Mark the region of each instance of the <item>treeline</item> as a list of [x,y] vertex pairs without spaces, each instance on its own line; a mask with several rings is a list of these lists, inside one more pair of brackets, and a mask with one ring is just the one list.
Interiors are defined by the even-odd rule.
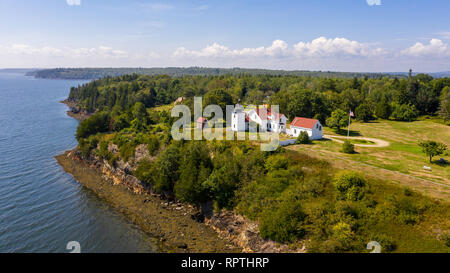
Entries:
[[290,119],[296,116],[319,119],[324,125],[331,116],[345,116],[350,111],[355,112],[356,118],[363,121],[367,121],[376,118],[410,121],[421,115],[431,115],[440,114],[445,120],[450,118],[449,99],[450,78],[435,79],[425,74],[420,74],[403,79],[385,77],[376,79],[370,78],[318,78],[298,76],[278,76],[262,75],[252,76],[244,75],[234,76],[230,75],[218,76],[194,76],[172,77],[166,75],[146,76],[133,74],[114,77],[106,77],[71,89],[69,99],[78,102],[80,106],[91,112],[106,110],[119,113],[131,108],[138,102],[142,103],[146,108],[172,103],[179,97],[187,98],[185,104],[192,105],[192,99],[195,95],[204,97],[206,103],[213,103],[221,105],[240,103],[249,104],[258,104],[267,103],[280,106],[280,111]]
[[114,77],[128,74],[153,75],[166,75],[174,77],[191,76],[209,76],[238,75],[260,75],[283,76],[297,76],[316,77],[351,78],[356,77],[360,78],[367,77],[371,78],[390,77],[396,77],[403,78],[406,76],[401,74],[365,73],[342,72],[322,71],[314,71],[292,70],[294,71],[280,70],[252,69],[238,68],[229,68],[231,69],[219,68],[191,67],[186,68],[174,67],[166,68],[64,68],[48,69],[33,71],[28,73],[29,76],[34,76],[38,78],[57,79],[81,79],[85,80],[94,79],[99,79],[105,77]]

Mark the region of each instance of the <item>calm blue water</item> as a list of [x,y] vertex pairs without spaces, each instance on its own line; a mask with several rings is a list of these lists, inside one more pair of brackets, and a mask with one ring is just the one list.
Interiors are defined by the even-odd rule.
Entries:
[[66,248],[68,241],[78,241],[81,245],[81,252],[155,252],[154,240],[139,230],[92,193],[85,189],[69,175],[63,172],[53,157],[76,146],[74,135],[78,122],[66,115],[67,107],[59,102],[67,97],[71,86],[78,85],[82,81],[45,80],[26,77],[22,74],[0,72],[0,252],[69,252]]

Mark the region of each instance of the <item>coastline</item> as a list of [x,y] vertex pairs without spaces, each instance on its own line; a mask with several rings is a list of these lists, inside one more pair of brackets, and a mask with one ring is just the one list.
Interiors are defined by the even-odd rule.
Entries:
[[69,110],[65,113],[67,113],[67,115],[80,121],[82,121],[90,117],[92,114],[87,112],[79,107],[75,101],[72,101],[68,99],[64,100],[59,102],[62,103],[69,107]]
[[[305,253],[307,248],[293,248],[288,245],[261,238],[258,224],[232,211],[213,212],[213,204],[201,204],[197,207],[187,204],[170,200],[163,194],[157,194],[128,172],[129,165],[121,161],[118,167],[111,167],[107,161],[96,158],[84,159],[75,148],[55,157],[55,158],[64,171],[72,175],[74,179],[103,199],[122,213],[145,232],[160,240],[159,248],[164,252],[178,253]],[[81,121],[89,118],[90,114],[82,110],[74,101],[65,100],[60,102],[65,104],[71,109],[66,112],[69,116]]]
[[153,237],[160,239],[160,243],[159,248],[164,252],[174,253],[201,252],[213,253],[218,252],[224,252],[229,253],[240,252],[237,248],[228,243],[225,239],[219,237],[216,232],[207,226],[196,221],[192,215],[195,215],[195,209],[190,206],[186,206],[178,203],[163,201],[158,196],[142,192],[132,191],[125,185],[111,177],[104,175],[95,167],[78,158],[73,151],[68,151],[61,155],[55,157],[59,165],[76,180],[123,214],[131,221]]

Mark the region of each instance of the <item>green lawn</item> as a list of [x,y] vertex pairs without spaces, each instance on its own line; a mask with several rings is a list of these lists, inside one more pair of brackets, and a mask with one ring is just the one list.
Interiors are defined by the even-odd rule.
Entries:
[[[396,171],[416,177],[425,179],[439,183],[450,185],[450,165],[439,164],[436,162],[430,163],[428,158],[422,151],[418,144],[419,140],[432,140],[444,143],[450,148],[450,127],[426,119],[412,122],[401,122],[381,120],[368,123],[362,123],[356,122],[351,125],[352,135],[380,139],[390,142],[389,147],[356,147],[356,154],[349,155],[341,152],[342,144],[329,140],[315,141],[314,144],[307,147],[298,146],[298,150],[304,150],[309,149],[321,151],[318,155],[327,158],[338,157],[345,158],[349,160],[363,163],[389,170]],[[332,135],[341,135],[329,128],[325,128],[325,134]],[[434,162],[443,157],[450,162],[449,150],[445,155],[435,157]],[[429,165],[433,170],[427,171],[422,168]],[[357,143],[353,140],[353,144],[364,144],[362,143]]]

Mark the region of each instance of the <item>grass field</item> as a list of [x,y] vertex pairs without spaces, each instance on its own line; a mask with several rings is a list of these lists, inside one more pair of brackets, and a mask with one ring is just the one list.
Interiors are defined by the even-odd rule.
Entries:
[[[306,152],[313,155],[333,161],[337,167],[352,169],[356,168],[378,177],[383,177],[421,190],[426,193],[430,193],[435,196],[450,197],[450,188],[441,187],[437,184],[444,184],[450,187],[450,165],[436,162],[440,157],[450,161],[449,151],[444,155],[435,157],[432,164],[418,145],[419,140],[433,140],[445,143],[450,149],[450,127],[428,120],[423,120],[412,122],[400,122],[380,120],[368,123],[352,123],[351,128],[351,135],[380,139],[390,142],[389,147],[356,147],[356,154],[345,154],[341,152],[342,144],[329,140],[315,141],[313,145],[297,145],[290,148]],[[339,135],[333,130],[325,127],[325,134],[332,135]],[[423,170],[424,166],[432,167],[431,171]],[[426,186],[427,181],[436,183],[430,183]]]

